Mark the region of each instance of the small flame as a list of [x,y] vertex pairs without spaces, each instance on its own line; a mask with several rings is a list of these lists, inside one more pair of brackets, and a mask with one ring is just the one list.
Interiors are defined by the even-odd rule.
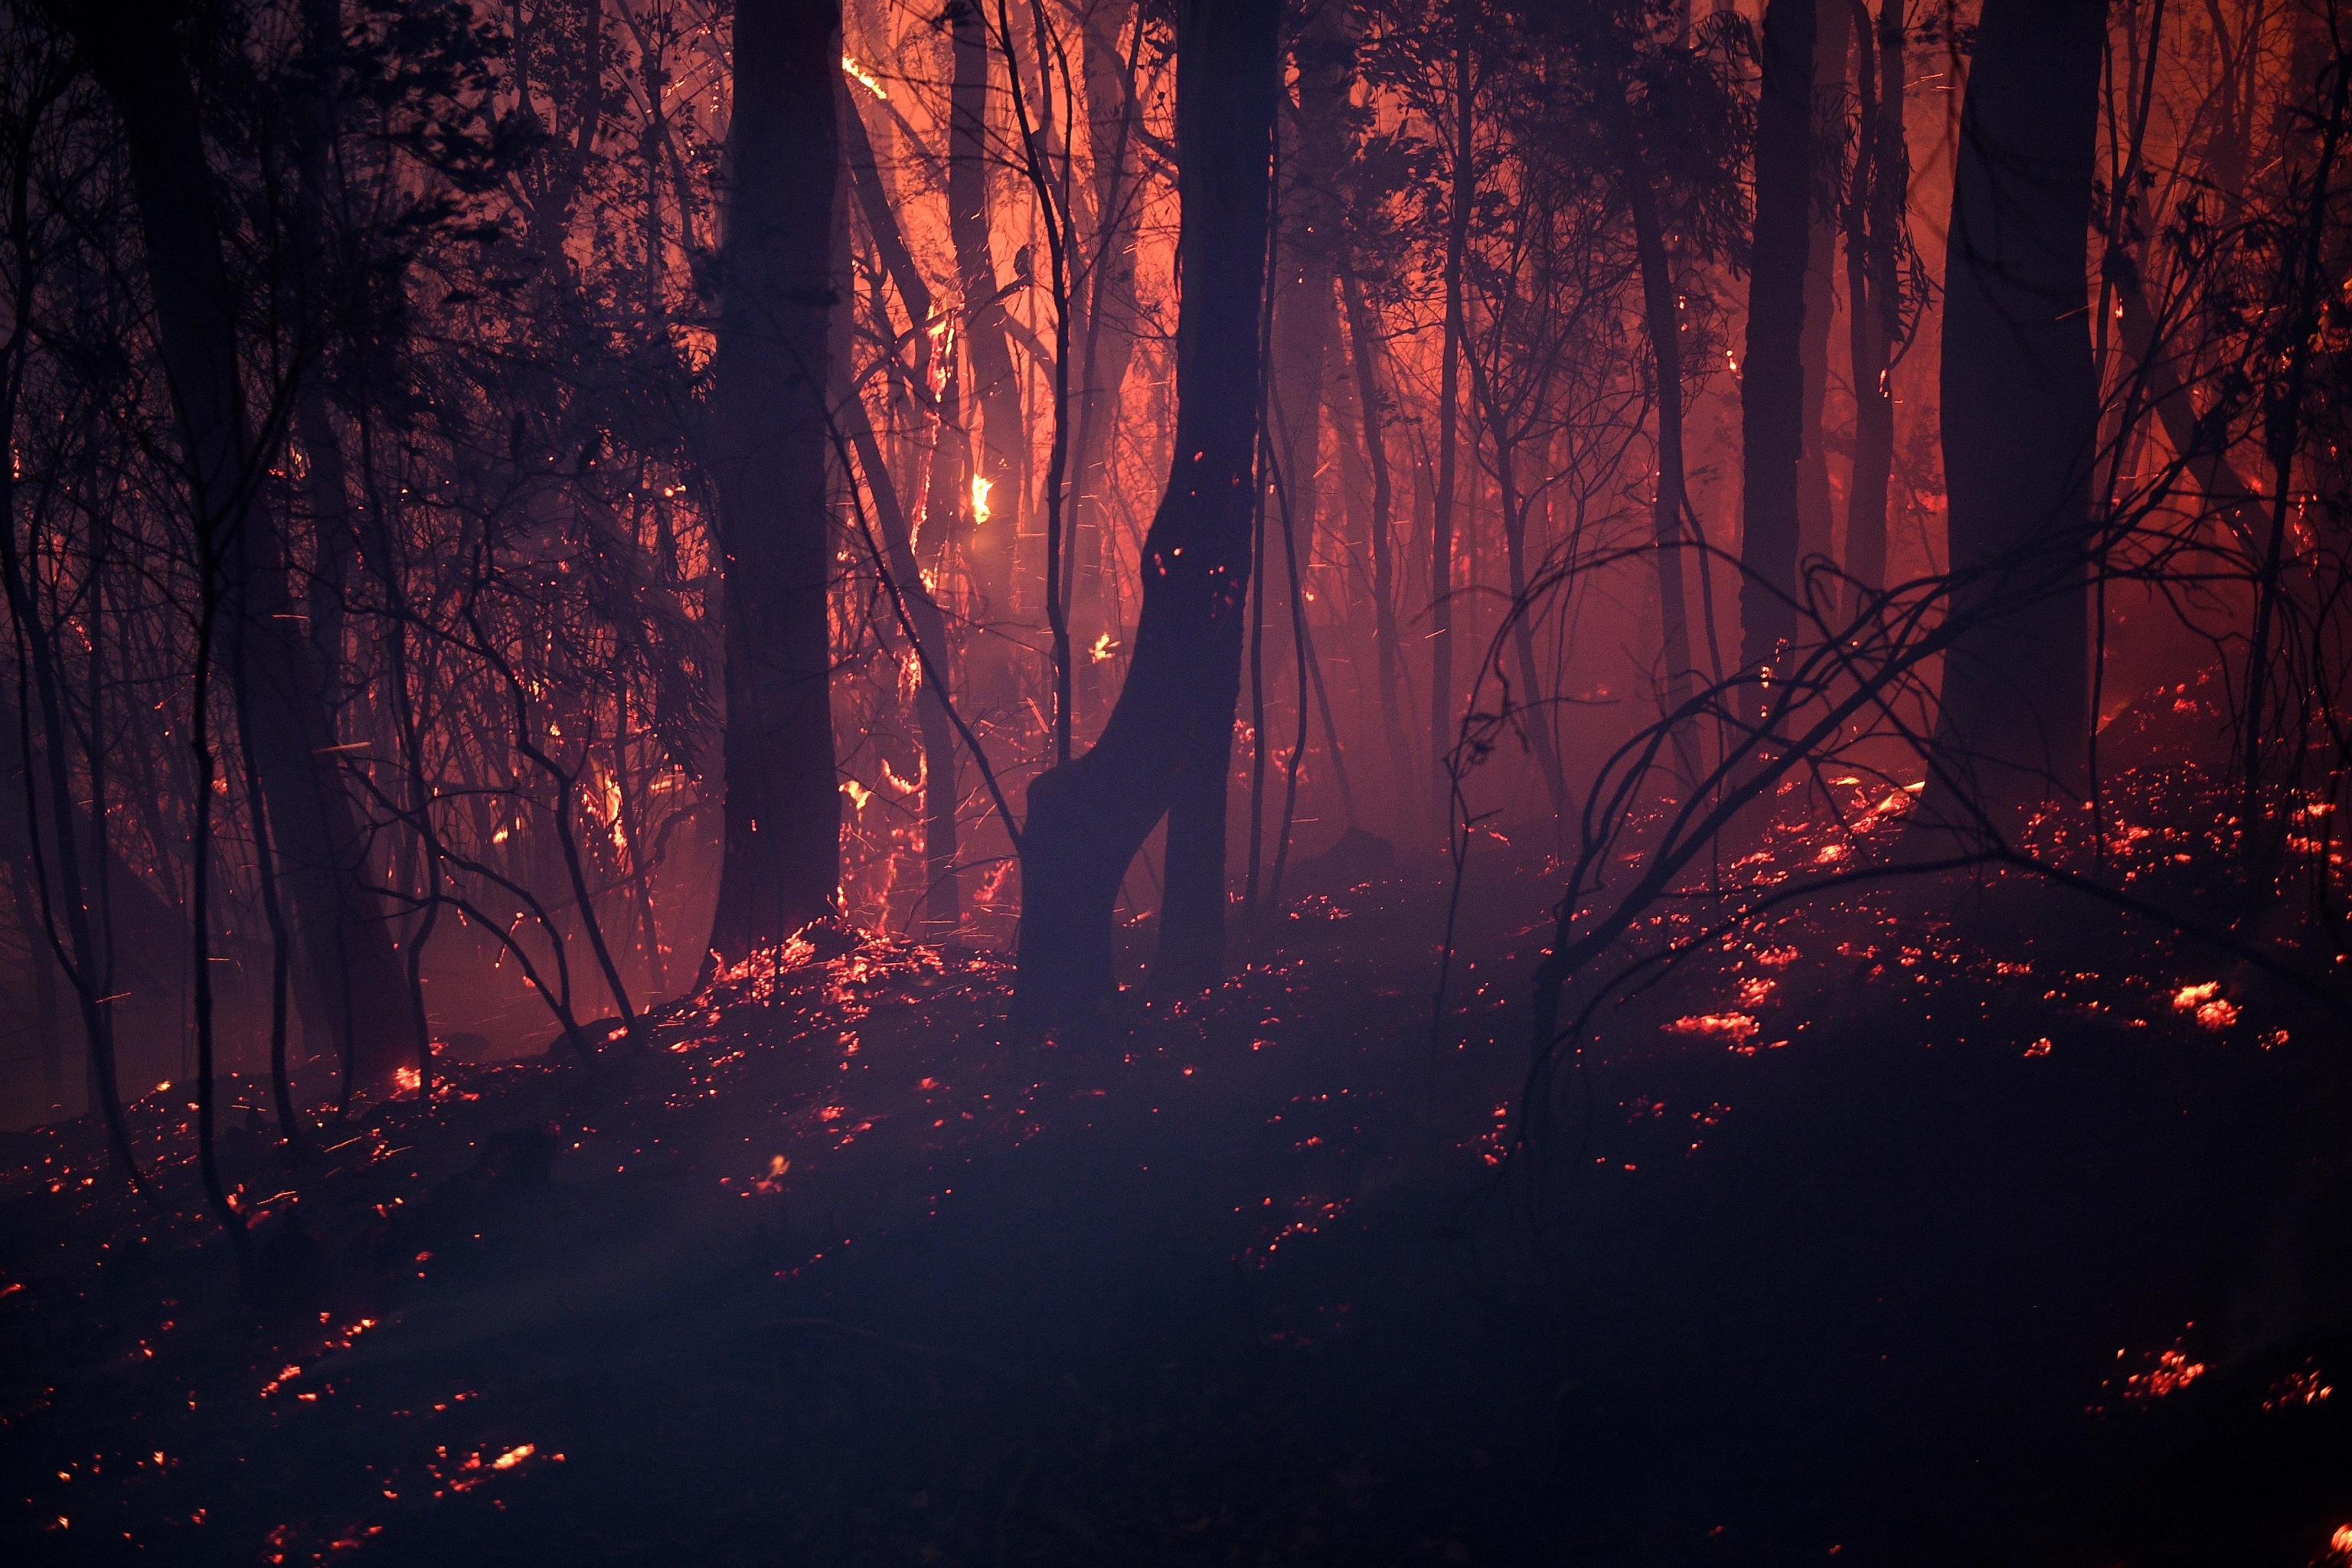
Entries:
[[990,521],[992,514],[989,499],[994,487],[992,482],[976,474],[971,481],[971,499],[974,526],[984,526]]
[[2206,982],[2183,985],[2175,992],[2171,1002],[2176,1010],[2192,1014],[2200,1026],[2210,1030],[2220,1031],[2236,1024],[2241,1014],[2237,1005],[2221,996],[2220,982]]
[[395,1086],[402,1091],[414,1092],[421,1088],[421,1071],[415,1067],[404,1066],[395,1068],[393,1076]]
[[868,89],[877,100],[887,101],[889,96],[887,90],[874,73],[862,65],[853,57],[845,53],[842,56],[841,62],[843,71]]
[[1107,631],[1098,636],[1089,649],[1090,662],[1098,663],[1108,661],[1119,645]]

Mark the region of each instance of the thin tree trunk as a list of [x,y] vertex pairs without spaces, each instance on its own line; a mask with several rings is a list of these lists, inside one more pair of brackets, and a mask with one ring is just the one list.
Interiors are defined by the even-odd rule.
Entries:
[[1854,0],[1815,0],[1816,31],[1811,76],[1812,121],[1807,168],[1807,253],[1800,356],[1804,379],[1798,479],[1798,563],[1834,554],[1834,518],[1825,428],[1832,330],[1835,312],[1840,230],[1836,203],[1817,200],[1825,174],[1834,169],[1846,107],[1849,57],[1854,37]]
[[[958,840],[956,741],[945,704],[927,679],[914,700],[922,750],[925,888],[917,910],[922,929],[936,935],[961,923],[961,889],[955,866]],[[947,679],[950,650],[943,619],[918,557],[917,528],[906,516],[861,404],[853,395],[847,412],[857,437],[860,466],[867,468],[893,574],[909,611],[911,635],[921,643],[920,656],[941,681]],[[870,232],[906,307],[911,330],[922,329],[934,313],[934,301],[915,263],[884,190],[869,141],[854,101],[841,115],[851,175]],[[940,427],[947,417],[940,393],[933,393],[929,435],[924,445],[916,489],[926,517],[936,504],[954,516],[954,485],[932,482],[940,462]],[[929,374],[932,351],[926,331],[918,363]],[[951,387],[951,355],[940,381],[942,388]],[[882,505],[884,488],[890,488],[889,505]]]
[[1773,664],[1795,637],[1799,532],[1799,475],[1806,394],[1802,354],[1811,169],[1813,56],[1817,0],[1771,0],[1765,13],[1755,159],[1756,210],[1745,357],[1741,369],[1743,503],[1741,609],[1743,665],[1752,670]]
[[[1433,756],[1448,758],[1454,747],[1452,560],[1456,484],[1459,369],[1465,329],[1464,272],[1471,205],[1475,192],[1475,128],[1472,73],[1472,23],[1467,0],[1456,0],[1456,36],[1454,64],[1453,168],[1444,278],[1444,302],[1440,379],[1439,447],[1430,553],[1433,666],[1430,743]],[[1449,809],[1450,788],[1441,787],[1433,794],[1442,813]]]
[[[1371,480],[1371,506],[1368,524],[1373,578],[1373,607],[1379,697],[1383,730],[1392,755],[1399,762],[1394,776],[1400,780],[1419,780],[1423,770],[1401,765],[1410,753],[1403,718],[1404,702],[1396,614],[1397,593],[1392,522],[1393,484],[1381,413],[1381,395],[1374,366],[1375,323],[1352,266],[1342,264],[1340,279],[1366,455]],[[1411,810],[1410,796],[1399,805]]]
[[1908,164],[1905,129],[1905,0],[1882,0],[1874,42],[1871,29],[1859,29],[1857,80],[1861,113],[1853,185],[1846,208],[1851,372],[1856,402],[1856,424],[1848,501],[1844,569],[1864,595],[1885,586],[1887,554],[1887,517],[1894,441],[1893,357],[1901,324],[1901,231],[1908,199]]
[[973,618],[982,630],[968,654],[968,687],[983,704],[1013,701],[1016,690],[1009,642],[984,628],[1013,615],[1014,555],[1026,479],[1027,430],[991,246],[992,209],[988,188],[988,100],[992,49],[982,8],[976,0],[961,0],[948,8],[953,60],[948,140],[947,180],[950,237],[966,312],[962,331],[971,376],[969,392],[980,416],[980,439],[973,444],[971,528],[966,547],[978,602]]
[[[1694,670],[1685,584],[1684,520],[1686,479],[1678,293],[1643,161],[1622,108],[1612,105],[1612,126],[1636,245],[1636,259],[1642,279],[1644,327],[1650,347],[1656,412],[1656,472],[1653,513],[1653,536],[1656,551],[1663,664],[1661,708],[1671,713],[1687,699]],[[1678,758],[1686,774],[1696,777],[1696,753],[1685,726],[1675,731]]]
[[1077,663],[1073,720],[1099,707],[1112,626],[1109,583],[1112,472],[1122,391],[1133,355],[1138,304],[1135,289],[1136,193],[1131,151],[1139,107],[1133,100],[1134,54],[1121,58],[1117,42],[1133,17],[1132,0],[1105,0],[1085,19],[1081,47],[1096,223],[1093,262],[1088,271],[1076,426],[1070,619],[1073,638],[1083,651]]

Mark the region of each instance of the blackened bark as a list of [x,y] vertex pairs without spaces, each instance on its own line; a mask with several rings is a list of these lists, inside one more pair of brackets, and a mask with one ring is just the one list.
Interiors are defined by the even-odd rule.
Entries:
[[2085,282],[2105,0],[1987,0],[1968,86],[1957,155],[1942,343],[1942,417],[1956,632],[1946,659],[1928,821],[1958,821],[1968,802],[2001,819],[2032,805],[2080,793],[2089,733],[2087,616],[2090,479],[2097,434],[2097,401]]
[[186,477],[200,532],[212,538],[227,663],[236,681],[289,910],[302,940],[299,985],[343,1042],[355,1080],[374,1083],[420,1054],[380,897],[369,879],[367,842],[345,779],[320,651],[299,626],[282,541],[252,501],[261,463],[241,384],[235,299],[223,254],[216,183],[205,161],[194,89],[176,39],[176,8],[165,0],[145,0],[132,18],[80,6],[70,15],[85,59],[120,116],[141,223],[162,361],[182,436]]
[[[1402,713],[1404,697],[1396,616],[1397,587],[1392,534],[1393,485],[1381,410],[1381,397],[1375,368],[1373,316],[1351,262],[1342,260],[1340,281],[1364,447],[1370,478],[1370,509],[1367,522],[1369,552],[1372,565],[1373,633],[1378,662],[1378,697],[1383,732],[1393,758],[1400,762],[1409,754]],[[1398,778],[1413,781],[1415,773],[1400,767]],[[1401,784],[1410,801],[1412,782]]]
[[[1444,270],[1444,321],[1441,352],[1438,471],[1430,548],[1432,616],[1431,750],[1433,756],[1446,759],[1454,748],[1456,719],[1453,699],[1452,641],[1453,633],[1452,566],[1456,483],[1459,369],[1465,330],[1464,273],[1471,205],[1475,195],[1475,109],[1472,66],[1472,26],[1467,0],[1456,0],[1456,33],[1453,80],[1452,184]],[[1432,794],[1442,814],[1451,812],[1449,789],[1441,785]],[[1440,826],[1450,831],[1450,820],[1441,816]]]
[[1808,247],[1800,355],[1804,378],[1798,482],[1798,559],[1801,574],[1805,561],[1834,553],[1833,511],[1824,430],[1840,234],[1836,203],[1823,200],[1829,175],[1834,172],[1848,102],[1849,62],[1854,34],[1854,0],[1815,0],[1816,30],[1812,73],[1812,134],[1808,168]]
[[1136,294],[1137,190],[1132,151],[1140,108],[1134,100],[1130,61],[1118,53],[1118,40],[1132,21],[1133,0],[1102,0],[1086,18],[1081,44],[1096,224],[1092,265],[1087,273],[1085,335],[1077,397],[1070,619],[1074,642],[1084,651],[1077,663],[1073,721],[1099,706],[1113,626],[1112,590],[1106,565],[1112,531],[1111,465],[1117,446],[1117,415],[1133,354],[1139,308]]
[[[958,838],[956,742],[945,700],[927,678],[914,698],[922,752],[925,886],[917,914],[924,930],[936,935],[961,922],[961,889],[955,866]],[[942,684],[950,667],[950,646],[943,619],[918,558],[914,526],[902,506],[863,407],[853,393],[845,410],[863,468],[867,471],[893,577],[908,612],[908,634],[919,646],[919,656]],[[881,184],[879,169],[855,103],[841,114],[849,171],[871,234],[907,309],[910,331],[924,328],[935,308]],[[940,424],[950,416],[944,404],[944,385],[951,385],[951,363],[930,413],[932,428],[926,433],[917,505],[944,504],[945,515],[953,517],[953,486],[935,487],[927,483],[940,458]],[[934,351],[925,331],[919,345],[919,363],[928,377]]]
[[1143,599],[1127,680],[1095,746],[1034,782],[1021,847],[1024,889],[1016,1010],[1024,1028],[1035,1029],[1112,991],[1111,916],[1118,882],[1153,826],[1181,802],[1200,815],[1186,835],[1192,850],[1171,860],[1158,966],[1160,978],[1176,984],[1204,984],[1222,968],[1225,897],[1222,816],[1240,675],[1243,616],[1251,566],[1260,325],[1276,74],[1276,0],[1181,0],[1178,9],[1177,117],[1182,291],[1177,334],[1177,424],[1170,479],[1143,545]]
[[841,809],[829,700],[828,589],[834,542],[827,401],[841,139],[838,119],[840,0],[745,0],[737,9],[734,46],[735,93],[728,141],[714,456],[725,581],[725,846],[709,949],[729,960],[773,945],[835,909],[839,882]]
[[[1644,330],[1651,353],[1656,426],[1656,460],[1653,515],[1661,626],[1662,708],[1671,713],[1689,693],[1694,669],[1685,578],[1684,523],[1686,479],[1678,291],[1640,142],[1622,105],[1606,105],[1605,122],[1615,148],[1619,174],[1633,226],[1643,290]],[[1678,757],[1686,772],[1696,777],[1696,757],[1685,728],[1675,731]]]
[[1856,425],[1848,500],[1844,571],[1864,595],[1884,587],[1887,555],[1887,510],[1894,442],[1893,359],[1902,326],[1901,279],[1902,229],[1908,199],[1908,161],[1905,130],[1905,0],[1882,0],[1875,28],[1858,31],[1859,134],[1854,174],[1847,206],[1847,256],[1851,369],[1856,402]]
[[1741,384],[1743,445],[1742,661],[1750,668],[1773,663],[1795,634],[1796,567],[1800,531],[1799,479],[1806,388],[1801,346],[1806,310],[1805,289],[1812,161],[1812,89],[1816,0],[1771,0],[1765,13],[1755,155],[1756,205],[1746,352]]
[[[1027,434],[990,239],[992,227],[988,186],[987,100],[992,49],[978,0],[952,0],[948,8],[953,54],[947,177],[950,234],[966,315],[961,327],[971,378],[968,390],[980,413],[980,438],[971,444],[974,492],[967,553],[978,598],[975,618],[983,626],[1011,616],[1015,542],[1026,482]],[[984,704],[1013,700],[1010,644],[983,631],[968,651],[968,688]]]

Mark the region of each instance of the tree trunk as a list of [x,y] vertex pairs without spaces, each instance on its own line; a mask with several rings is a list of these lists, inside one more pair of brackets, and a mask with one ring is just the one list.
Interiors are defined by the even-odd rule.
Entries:
[[1970,804],[1992,813],[1996,825],[2040,802],[2080,795],[2089,739],[2086,547],[2098,412],[2085,281],[2105,0],[1987,0],[1967,90],[1957,156],[1942,344],[1942,419],[1956,632],[1946,658],[1928,820],[1962,822]]
[[[1475,187],[1475,137],[1470,14],[1466,0],[1456,0],[1452,184],[1444,276],[1444,301],[1440,376],[1438,468],[1430,552],[1432,616],[1431,748],[1433,755],[1444,760],[1453,752],[1455,726],[1452,669],[1454,515],[1456,488],[1459,368],[1465,329],[1464,272],[1470,211]],[[1443,829],[1451,808],[1449,789],[1442,785],[1433,792]]]
[[235,299],[223,255],[215,180],[205,163],[194,89],[176,48],[169,5],[152,5],[135,23],[74,11],[75,30],[93,73],[121,118],[133,192],[139,206],[162,363],[173,396],[197,527],[215,536],[228,665],[241,684],[236,699],[249,721],[253,758],[290,915],[302,938],[299,979],[310,1016],[326,1018],[341,1037],[356,1080],[374,1083],[420,1053],[381,900],[368,879],[368,844],[341,768],[338,736],[317,647],[299,627],[283,544],[253,498],[264,463],[250,427],[239,366]]
[[[956,868],[958,758],[950,718],[939,691],[926,679],[914,698],[922,750],[925,886],[917,914],[923,930],[934,935],[953,930],[961,921],[961,889]],[[863,407],[853,398],[847,411],[862,466],[867,468],[890,566],[923,658],[943,684],[949,680],[950,649],[945,625],[917,554],[915,530],[900,503]],[[842,114],[850,174],[876,245],[907,307],[910,330],[921,329],[935,308],[881,184],[879,168],[854,101]],[[947,518],[955,516],[953,488],[931,483],[942,455],[940,427],[950,416],[946,390],[952,386],[952,361],[944,369],[919,466],[916,502],[927,518],[933,504],[943,504]],[[927,334],[919,344],[919,364],[928,374],[932,368]]]
[[[1653,515],[1660,611],[1662,674],[1661,708],[1670,713],[1686,699],[1694,668],[1685,583],[1683,518],[1686,480],[1678,292],[1641,147],[1622,106],[1612,102],[1606,112],[1634,235],[1643,292],[1644,329],[1651,353],[1656,414],[1656,464]],[[1696,754],[1685,726],[1675,731],[1678,759],[1688,775],[1696,777]]]
[[1742,663],[1750,669],[1774,663],[1796,634],[1796,573],[1800,531],[1799,485],[1806,389],[1801,348],[1805,320],[1808,233],[1811,208],[1812,89],[1816,0],[1771,0],[1765,13],[1755,161],[1756,205],[1746,353],[1741,372],[1743,452]]
[[1908,163],[1905,128],[1905,0],[1882,0],[1875,33],[1861,32],[1857,75],[1861,116],[1853,186],[1847,205],[1847,257],[1851,369],[1856,404],[1855,437],[1849,490],[1844,568],[1863,594],[1884,587],[1887,553],[1887,511],[1894,443],[1893,357],[1901,326],[1900,277],[1902,228],[1908,200]]
[[841,142],[838,118],[840,0],[744,0],[736,13],[734,48],[735,93],[728,140],[714,452],[725,582],[725,838],[710,950],[730,960],[777,943],[835,909],[839,881],[841,808],[829,701],[828,590],[835,534],[828,491],[831,433],[827,406]]
[[1157,971],[1172,984],[1205,984],[1222,969],[1225,900],[1223,821],[1251,558],[1260,328],[1277,54],[1276,0],[1180,0],[1177,21],[1181,300],[1177,334],[1176,428],[1171,477],[1143,546],[1143,601],[1125,685],[1095,746],[1034,782],[1021,848],[1024,889],[1015,1016],[1032,1030],[1112,991],[1111,916],[1119,879],[1154,826],[1173,809],[1186,813],[1187,853],[1171,855]]
[[1364,449],[1370,478],[1370,507],[1367,526],[1372,571],[1373,633],[1377,660],[1378,699],[1384,736],[1396,761],[1399,797],[1391,804],[1400,815],[1411,810],[1413,787],[1421,771],[1402,765],[1411,752],[1405,738],[1403,682],[1396,615],[1397,587],[1392,533],[1393,484],[1381,409],[1381,397],[1375,368],[1375,321],[1352,263],[1342,263],[1340,280]]
[[1820,199],[1824,175],[1834,171],[1845,112],[1849,59],[1854,33],[1853,0],[1815,0],[1816,31],[1811,76],[1812,121],[1807,166],[1807,256],[1800,353],[1803,380],[1797,499],[1799,521],[1797,558],[1801,582],[1803,562],[1834,555],[1833,511],[1824,425],[1840,234],[1836,205]]
[[991,246],[992,217],[988,186],[987,98],[992,49],[978,0],[955,0],[949,5],[953,55],[947,178],[950,234],[966,315],[961,327],[971,375],[968,391],[980,414],[981,438],[973,444],[971,516],[967,552],[978,602],[972,614],[978,634],[968,651],[969,689],[982,704],[1008,704],[1015,698],[1011,644],[987,628],[1013,616],[1014,556],[1026,478],[1027,436],[1019,378],[1014,370]]
[[[1338,334],[1335,263],[1342,220],[1336,194],[1346,159],[1341,116],[1347,106],[1352,46],[1339,28],[1341,6],[1324,5],[1306,18],[1294,45],[1297,100],[1291,121],[1295,129],[1282,154],[1273,341],[1273,434],[1286,517],[1302,558],[1311,563],[1323,505],[1319,466],[1328,401],[1325,374]],[[1265,584],[1284,584],[1279,603],[1269,594],[1268,613],[1278,632],[1275,647],[1282,662],[1297,663],[1295,626],[1304,623],[1304,605],[1288,603],[1287,574],[1267,573]],[[1303,710],[1308,693],[1297,693]]]
[[1102,0],[1087,17],[1081,45],[1096,226],[1086,293],[1086,319],[1076,433],[1076,479],[1073,497],[1074,557],[1070,584],[1072,637],[1078,648],[1073,722],[1100,706],[1116,616],[1109,571],[1115,458],[1122,393],[1133,355],[1139,310],[1135,281],[1138,195],[1132,153],[1139,107],[1133,100],[1129,65],[1117,46],[1133,15],[1132,0]]

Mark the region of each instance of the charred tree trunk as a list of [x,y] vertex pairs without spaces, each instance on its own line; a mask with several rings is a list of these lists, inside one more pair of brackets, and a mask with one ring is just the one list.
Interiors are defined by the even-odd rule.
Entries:
[[[1328,405],[1326,374],[1338,336],[1335,261],[1341,221],[1336,195],[1346,157],[1341,115],[1346,108],[1352,46],[1338,26],[1339,6],[1325,5],[1306,19],[1293,47],[1297,99],[1280,163],[1281,191],[1274,310],[1273,431],[1285,516],[1304,558],[1311,563],[1323,509],[1319,456]],[[1287,604],[1287,576],[1283,574],[1285,603],[1266,606],[1286,637],[1305,622],[1304,604]],[[1300,650],[1276,642],[1281,658],[1296,663]],[[1297,693],[1303,710],[1308,694]]]
[[1032,1030],[1112,992],[1111,913],[1120,878],[1159,819],[1190,802],[1194,815],[1180,853],[1173,822],[1158,974],[1171,984],[1206,984],[1223,966],[1224,902],[1223,811],[1239,679],[1244,602],[1251,568],[1260,330],[1277,55],[1276,0],[1181,0],[1178,11],[1177,116],[1182,293],[1178,323],[1176,430],[1171,476],[1143,547],[1143,600],[1128,677],[1098,741],[1087,752],[1035,780],[1022,842],[1023,902],[1016,1015]]
[[1074,451],[1076,458],[1070,620],[1073,640],[1083,651],[1076,664],[1076,713],[1092,713],[1101,703],[1115,616],[1108,567],[1112,532],[1111,466],[1117,447],[1118,415],[1134,350],[1139,307],[1135,284],[1137,184],[1132,150],[1139,106],[1134,103],[1130,61],[1119,56],[1118,41],[1133,18],[1132,0],[1105,0],[1086,18],[1081,44],[1096,226],[1086,289],[1085,333]]
[[307,996],[306,1013],[337,1028],[355,1079],[373,1083],[421,1053],[380,898],[368,879],[366,840],[339,760],[339,742],[318,649],[299,626],[282,542],[253,503],[262,458],[248,417],[237,349],[235,297],[223,253],[215,180],[205,162],[195,93],[175,40],[173,7],[151,3],[135,20],[73,11],[76,37],[122,122],[132,188],[138,202],[160,352],[182,435],[186,479],[200,531],[215,540],[226,650],[249,737],[289,915],[302,936],[298,986]]
[[829,496],[831,431],[827,404],[841,142],[838,119],[840,0],[745,0],[737,9],[716,383],[719,521],[725,583],[725,843],[709,949],[730,959],[772,945],[835,909],[839,881],[841,810],[830,710],[827,603],[835,531]]
[[[926,679],[914,698],[922,751],[925,887],[917,914],[924,930],[934,934],[951,930],[961,921],[961,889],[955,866],[959,829],[956,817],[958,761],[952,725],[941,693]],[[908,612],[910,636],[920,645],[919,654],[943,684],[949,679],[950,647],[943,618],[918,557],[915,531],[891,481],[877,441],[854,391],[846,413],[863,468],[867,469],[893,575]],[[881,183],[879,167],[855,103],[845,106],[841,118],[851,179],[871,234],[907,309],[910,331],[924,328],[934,313],[934,301],[915,263]],[[940,373],[930,419],[918,480],[916,503],[926,518],[934,503],[943,505],[945,518],[954,517],[953,485],[933,486],[933,470],[940,465],[940,426],[951,416],[946,395],[952,384],[952,363],[934,366],[927,346],[919,363],[927,374]]]
[[1832,330],[1834,317],[1840,230],[1836,203],[1822,200],[1827,174],[1834,172],[1845,113],[1849,58],[1854,35],[1854,0],[1815,0],[1816,28],[1811,75],[1812,120],[1807,167],[1807,257],[1800,356],[1803,378],[1797,501],[1799,520],[1797,558],[1801,580],[1804,562],[1834,554],[1833,512],[1825,428]]
[[[1456,35],[1453,80],[1452,181],[1444,273],[1444,310],[1441,353],[1438,467],[1430,551],[1432,616],[1431,749],[1436,758],[1448,758],[1454,745],[1452,562],[1456,491],[1459,367],[1465,334],[1464,274],[1470,212],[1475,188],[1475,129],[1472,68],[1472,24],[1466,0],[1456,0]],[[1440,827],[1449,829],[1450,792],[1441,785],[1433,795],[1441,813]]]
[[[1625,107],[1612,101],[1604,110],[1632,225],[1642,286],[1644,332],[1651,353],[1656,427],[1656,461],[1653,516],[1660,612],[1663,710],[1672,711],[1685,701],[1695,669],[1685,584],[1684,520],[1686,479],[1678,291],[1643,150]],[[1696,776],[1696,755],[1685,727],[1675,731],[1678,760],[1687,775]]]
[[1957,156],[1942,344],[1942,411],[1955,630],[1946,659],[1927,820],[1952,824],[1982,808],[1996,824],[2045,800],[2078,796],[2085,771],[2090,721],[2087,642],[2089,491],[2097,433],[2097,398],[2085,285],[2105,0],[1987,0],[1967,90]]
[[1023,500],[1025,494],[1026,426],[991,246],[992,213],[988,186],[987,104],[992,49],[978,0],[953,0],[949,8],[953,56],[947,179],[950,233],[965,314],[961,328],[971,380],[967,390],[979,413],[980,438],[972,444],[972,508],[966,550],[979,602],[973,616],[980,631],[968,654],[969,686],[982,704],[1006,704],[1015,698],[1010,644],[988,628],[1013,614],[1014,557]]
[[1856,403],[1855,434],[1848,500],[1844,569],[1863,594],[1885,586],[1887,552],[1887,512],[1894,444],[1893,367],[1903,320],[1901,297],[1902,227],[1908,200],[1908,162],[1905,131],[1905,55],[1906,32],[1904,0],[1883,0],[1874,28],[1858,32],[1859,139],[1847,207],[1847,262],[1851,370]]
[[1812,93],[1816,0],[1771,0],[1765,14],[1755,162],[1756,206],[1746,353],[1742,368],[1743,510],[1741,608],[1743,664],[1752,669],[1774,663],[1795,635],[1796,572],[1800,532],[1799,481],[1806,393],[1802,355],[1812,159]]
[[1381,395],[1376,372],[1373,315],[1351,262],[1342,261],[1340,282],[1364,448],[1370,479],[1370,507],[1367,523],[1372,574],[1373,634],[1377,660],[1378,699],[1383,734],[1399,766],[1397,773],[1402,796],[1395,805],[1408,812],[1418,771],[1401,766],[1410,751],[1405,736],[1403,681],[1396,613],[1397,578],[1392,531],[1393,483],[1381,408]]

